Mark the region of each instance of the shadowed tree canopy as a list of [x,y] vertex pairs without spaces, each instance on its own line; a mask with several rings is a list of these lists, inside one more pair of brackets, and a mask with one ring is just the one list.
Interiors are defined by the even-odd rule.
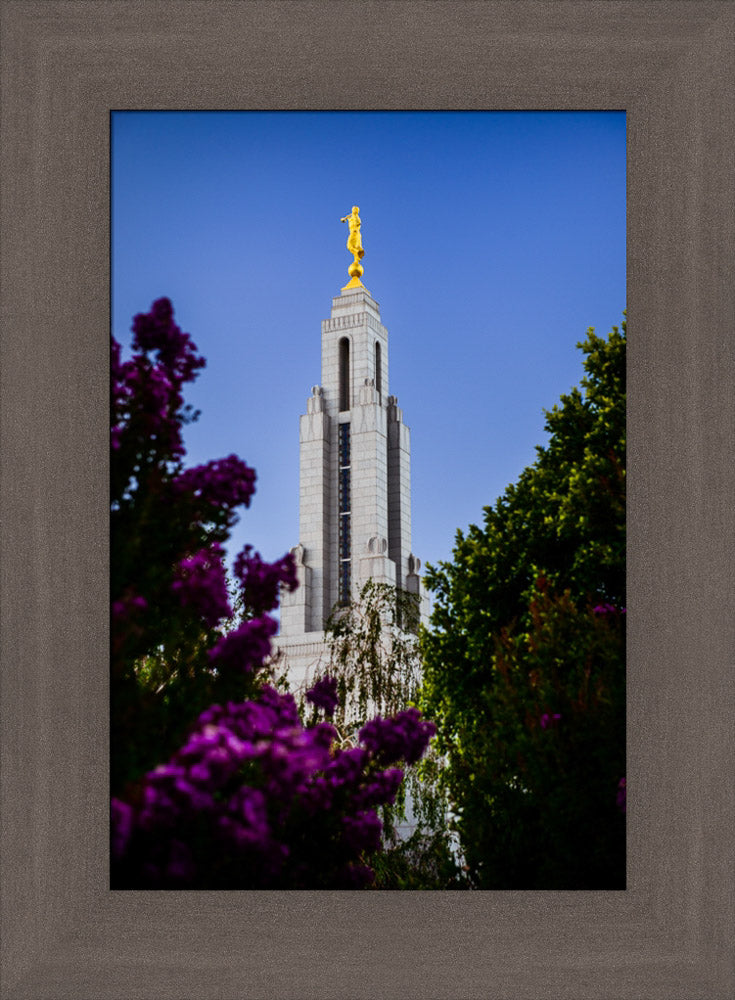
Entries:
[[625,323],[603,339],[590,330],[582,343],[584,378],[546,414],[547,445],[537,447],[537,458],[492,506],[485,507],[483,524],[458,532],[452,560],[427,569],[426,582],[435,595],[431,629],[422,636],[425,668],[424,709],[438,724],[442,749],[448,755],[447,783],[458,817],[460,834],[476,883],[486,888],[612,888],[624,880],[624,821],[615,799],[624,772],[625,442]]

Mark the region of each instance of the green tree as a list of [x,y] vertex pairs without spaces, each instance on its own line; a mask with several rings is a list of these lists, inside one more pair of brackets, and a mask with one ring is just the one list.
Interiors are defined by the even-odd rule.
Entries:
[[590,330],[580,346],[585,356],[582,382],[546,414],[547,445],[537,448],[537,458],[493,506],[485,507],[483,524],[458,533],[452,561],[428,569],[425,582],[435,594],[432,627],[422,637],[425,685],[421,705],[438,726],[438,747],[448,760],[443,777],[456,814],[459,835],[475,885],[486,888],[612,888],[624,885],[624,817],[617,803],[618,783],[625,773],[624,609],[625,605],[625,323],[603,339]]

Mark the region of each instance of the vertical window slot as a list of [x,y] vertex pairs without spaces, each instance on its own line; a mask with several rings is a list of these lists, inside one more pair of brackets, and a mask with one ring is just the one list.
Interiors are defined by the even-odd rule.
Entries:
[[340,423],[339,427],[338,462],[339,466],[338,493],[339,525],[338,554],[338,598],[341,605],[349,604],[351,585],[351,477],[350,454],[350,423]]
[[342,413],[350,409],[350,346],[348,338],[344,337],[339,340],[339,408]]

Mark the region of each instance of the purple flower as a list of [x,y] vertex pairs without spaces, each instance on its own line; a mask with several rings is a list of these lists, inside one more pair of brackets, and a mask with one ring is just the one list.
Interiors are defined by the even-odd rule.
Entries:
[[[393,802],[403,774],[398,768],[375,771],[372,752],[365,747],[334,752],[335,730],[328,722],[306,729],[301,725],[294,697],[265,686],[256,700],[213,705],[202,713],[185,743],[168,762],[144,775],[135,805],[112,800],[113,879],[143,887],[204,887],[221,878],[228,887],[364,887],[374,878],[371,869],[359,862],[361,854],[379,849],[383,827],[375,808]],[[368,740],[379,753],[399,731],[401,752],[410,754],[419,742],[423,745],[433,727],[422,721],[418,712],[411,710],[368,730]],[[326,870],[324,847],[329,844]]]
[[425,751],[431,738],[437,732],[434,723],[422,719],[419,710],[411,707],[391,718],[384,719],[379,716],[367,723],[360,731],[359,738],[378,760],[387,764],[403,760],[410,765],[418,761]]
[[382,830],[382,822],[373,811],[363,811],[354,816],[344,816],[342,820],[343,833],[346,842],[354,851],[373,851],[379,849]]
[[275,737],[264,751],[263,768],[267,775],[267,787],[273,798],[281,798],[284,802],[288,802],[289,796],[300,791],[314,773],[322,770],[329,763],[329,751],[314,739],[310,730],[305,730],[300,727],[294,727],[287,730],[276,731]]
[[191,853],[187,845],[178,840],[171,840],[168,862],[165,871],[165,881],[169,884],[181,883],[185,884],[195,875],[195,867]]
[[271,686],[265,686],[260,693],[258,703],[268,711],[274,719],[274,726],[285,728],[300,726],[298,711],[294,696],[289,693],[281,693]]
[[289,694],[281,694],[270,686],[265,686],[260,693],[257,701],[229,702],[225,707],[217,705],[211,706],[200,715],[197,725],[198,730],[203,733],[221,730],[238,739],[253,742],[269,737],[274,730],[285,730],[300,726],[298,712],[293,696]]
[[230,617],[233,613],[228,597],[225,572],[223,561],[224,551],[218,543],[206,548],[202,549],[192,556],[181,561],[177,569],[177,576],[170,588],[178,596],[182,606],[191,606],[201,614],[209,628],[213,628],[223,618]]
[[128,593],[122,598],[112,603],[111,609],[114,622],[118,625],[122,624],[141,612],[145,611],[148,606],[147,601],[141,596]]
[[164,812],[170,817],[178,817],[186,813],[201,812],[212,808],[214,801],[209,791],[205,791],[193,780],[183,764],[173,763],[159,766],[147,775],[147,782],[144,789],[144,800],[148,809],[160,813]]
[[264,844],[270,841],[271,835],[267,812],[267,804],[262,790],[243,785],[234,794],[229,801],[226,819],[229,831],[241,845],[246,842],[251,845]]
[[321,722],[310,729],[315,741],[326,749],[329,749],[337,735],[337,730],[330,724],[325,722]]
[[112,448],[119,451],[128,435],[132,435],[139,447],[152,448],[155,443],[170,451],[171,457],[181,457],[184,453],[181,432],[182,415],[176,413],[182,402],[181,395],[167,373],[158,365],[153,365],[145,356],[136,355],[133,359],[119,366],[112,388],[113,413],[111,439]]
[[278,606],[281,586],[292,592],[298,585],[294,558],[291,552],[273,563],[265,563],[258,552],[253,552],[252,546],[248,545],[236,557],[233,568],[234,575],[240,580],[244,604],[256,614],[266,612]]
[[173,310],[169,299],[158,299],[149,313],[136,315],[133,323],[135,356],[127,362],[120,362],[120,345],[112,338],[111,351],[112,411],[112,448],[119,452],[127,436],[131,436],[137,450],[167,450],[169,459],[181,458],[185,453],[181,435],[181,426],[187,419],[187,412],[183,409],[182,384],[196,378],[197,370],[206,364],[196,353],[196,348],[188,334],[183,333],[173,321]]
[[276,633],[278,626],[276,621],[267,615],[244,622],[240,626],[221,638],[209,652],[209,656],[218,669],[223,670],[250,672],[258,668],[271,653],[271,645],[270,638]]
[[352,785],[357,786],[361,778],[363,770],[368,760],[368,753],[363,747],[357,747],[338,752],[327,768],[325,774],[332,787],[348,786]]
[[177,492],[190,494],[214,507],[231,509],[242,505],[249,506],[251,498],[255,490],[256,473],[234,454],[233,454],[225,458],[187,469],[174,479],[174,487]]
[[325,712],[327,716],[332,716],[339,702],[337,691],[337,680],[335,677],[325,676],[318,681],[306,693],[306,699],[318,708],[322,708]]
[[179,383],[192,381],[197,370],[205,366],[206,361],[195,353],[197,349],[189,334],[184,333],[173,321],[173,308],[169,298],[160,298],[154,302],[149,313],[134,316],[132,329],[134,334],[133,348],[145,352],[156,351],[162,363]]
[[404,775],[403,769],[395,768],[375,773],[358,795],[358,801],[362,807],[376,806],[383,804],[393,804]]
[[134,814],[131,805],[114,798],[111,801],[111,850],[113,859],[119,859],[125,854],[134,826]]
[[301,791],[300,796],[301,802],[309,815],[315,815],[329,810],[332,806],[334,794],[334,789],[331,783],[323,776],[318,776],[311,779]]
[[345,888],[354,889],[362,889],[373,882],[375,878],[375,873],[370,867],[360,864],[349,864],[344,872],[343,884]]

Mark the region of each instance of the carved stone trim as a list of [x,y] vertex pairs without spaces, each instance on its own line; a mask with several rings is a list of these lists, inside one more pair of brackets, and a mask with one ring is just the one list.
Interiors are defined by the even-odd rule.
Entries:
[[365,312],[353,315],[333,317],[322,321],[322,333],[333,332],[365,326],[378,333],[387,339],[387,329],[368,312]]

